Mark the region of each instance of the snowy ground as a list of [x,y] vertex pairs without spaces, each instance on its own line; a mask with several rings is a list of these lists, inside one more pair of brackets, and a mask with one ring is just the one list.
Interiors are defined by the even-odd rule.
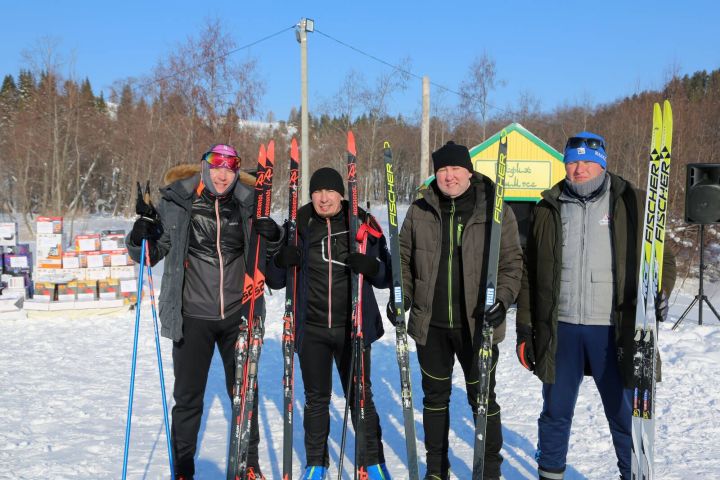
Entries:
[[[0,316],[0,479],[33,479],[51,476],[57,479],[109,479],[121,477],[135,316],[134,312],[102,316],[29,318],[22,312]],[[656,459],[656,479],[720,478],[720,323],[705,306],[703,326],[697,326],[697,306],[675,332],[669,329],[697,292],[697,282],[678,280],[679,294],[671,296],[670,320],[659,331],[664,380],[658,387],[658,417]],[[519,366],[514,353],[514,312],[509,313],[508,337],[501,346],[497,392],[502,409],[505,441],[503,475],[506,479],[534,478],[536,467],[534,459],[538,416],[541,406],[541,382]],[[128,473],[131,479],[169,478],[168,464],[152,320],[147,303],[142,309]],[[279,290],[269,297],[267,327],[260,369],[261,464],[268,479],[281,479],[282,441],[281,387],[282,371],[280,337],[284,292]],[[600,401],[591,379],[581,388],[572,435],[566,479],[616,479],[615,458]],[[394,349],[394,330],[386,323],[387,334],[373,346],[372,383],[383,430],[389,469],[395,479],[407,478],[404,433],[398,394],[398,373]],[[204,479],[224,478],[230,408],[224,390],[221,365],[216,354],[208,383],[195,478]],[[465,398],[461,369],[457,368],[454,383],[450,445],[452,469],[457,479],[471,478],[473,423]],[[335,478],[344,403],[336,377],[331,416],[331,473]],[[296,362],[295,477],[299,477],[304,461],[302,423],[303,387]],[[420,471],[424,473],[424,456],[419,369],[413,352],[412,365]],[[170,341],[161,339],[166,387],[170,404],[173,378]],[[705,285],[706,295],[720,307],[720,285]],[[382,306],[387,302],[387,291],[380,291],[377,298]],[[352,452],[354,437],[349,429],[347,452]],[[352,466],[352,457],[345,458],[345,467]],[[156,283],[162,270],[155,269]]]

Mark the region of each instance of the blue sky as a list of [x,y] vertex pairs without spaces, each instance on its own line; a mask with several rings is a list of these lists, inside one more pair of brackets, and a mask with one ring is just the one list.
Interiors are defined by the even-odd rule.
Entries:
[[[409,56],[413,74],[430,76],[432,82],[457,90],[472,61],[485,51],[497,61],[498,76],[506,84],[490,94],[489,102],[503,109],[515,106],[521,93],[529,93],[540,101],[541,110],[548,111],[562,104],[605,103],[642,90],[661,87],[674,67],[682,74],[720,68],[720,3],[711,1],[606,1],[602,2],[538,1],[493,2],[473,1],[319,1],[313,2],[243,1],[127,1],[123,2],[26,0],[4,3],[0,9],[0,75],[16,74],[27,66],[21,52],[32,49],[43,36],[59,40],[58,54],[75,60],[64,68],[80,79],[88,77],[95,89],[107,92],[113,81],[149,74],[156,62],[197,31],[207,18],[220,17],[239,45],[245,45],[296,24],[303,17],[313,18],[317,30],[393,64]],[[291,107],[300,104],[300,48],[291,29],[275,37],[233,55],[242,60],[249,54],[258,60],[258,72],[268,88],[261,105],[264,113],[273,112],[277,118],[286,118]],[[361,71],[368,83],[389,68],[316,32],[309,35],[310,108],[311,112],[337,92],[350,69]],[[413,78],[406,93],[394,97],[389,106],[392,112],[412,116],[420,111],[421,81]],[[457,96],[432,88],[431,101],[441,99],[448,108],[456,104]]]

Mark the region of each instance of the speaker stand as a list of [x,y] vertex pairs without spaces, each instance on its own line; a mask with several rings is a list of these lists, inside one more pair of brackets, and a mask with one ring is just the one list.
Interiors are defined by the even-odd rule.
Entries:
[[671,330],[675,330],[688,314],[694,305],[697,303],[699,308],[698,325],[702,325],[703,302],[705,302],[714,314],[716,318],[720,321],[720,316],[705,294],[703,288],[703,275],[705,267],[704,260],[704,224],[700,224],[700,259],[699,282],[699,291],[693,300],[673,326]]

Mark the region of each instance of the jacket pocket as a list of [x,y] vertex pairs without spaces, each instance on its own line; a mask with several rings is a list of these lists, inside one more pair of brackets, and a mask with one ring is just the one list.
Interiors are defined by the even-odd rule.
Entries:
[[577,287],[577,283],[571,279],[573,270],[565,268],[562,271],[560,282],[560,287],[558,309],[559,316],[573,316],[577,314],[574,307],[579,303],[575,290]]
[[612,314],[613,298],[613,291],[614,285],[612,272],[606,271],[591,271],[591,311],[588,313],[593,317],[597,318],[601,317],[610,319]]

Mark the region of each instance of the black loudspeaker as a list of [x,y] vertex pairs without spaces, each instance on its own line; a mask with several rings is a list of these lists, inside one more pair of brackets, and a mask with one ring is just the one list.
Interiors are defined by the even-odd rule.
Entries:
[[720,223],[720,164],[701,163],[687,164],[687,177],[685,201],[685,222],[692,224],[715,224]]

